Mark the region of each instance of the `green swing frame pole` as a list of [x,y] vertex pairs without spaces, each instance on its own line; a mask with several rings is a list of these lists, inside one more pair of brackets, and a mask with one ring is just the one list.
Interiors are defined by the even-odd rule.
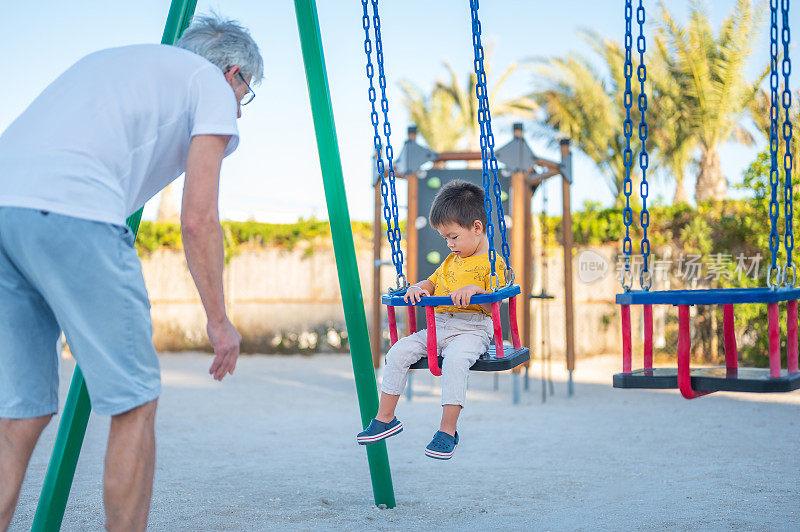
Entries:
[[[373,366],[363,298],[358,271],[338,145],[315,0],[294,0],[295,8],[323,181],[347,329],[362,425],[366,427],[378,409],[377,385]],[[375,504],[392,508],[396,506],[385,440],[366,447]]]
[[[56,439],[32,526],[32,532],[47,532],[60,530],[61,525],[91,411],[91,405],[85,381],[80,368],[76,365],[60,422]],[[161,44],[173,44],[189,24],[194,13],[197,0],[172,0]],[[142,208],[125,221],[135,235],[137,235],[143,209]]]

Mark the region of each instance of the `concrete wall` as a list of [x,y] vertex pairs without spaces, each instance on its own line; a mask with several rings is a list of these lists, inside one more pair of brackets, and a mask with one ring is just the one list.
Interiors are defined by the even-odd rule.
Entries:
[[[345,328],[333,248],[284,250],[276,248],[243,249],[225,267],[224,280],[228,313],[243,337],[243,351],[248,352],[297,351],[313,347],[316,341],[308,335],[326,336],[333,331],[340,337]],[[154,326],[154,341],[158,350],[177,350],[208,347],[205,331],[205,317],[200,300],[188,271],[183,253],[179,251],[159,250],[142,261],[145,280],[151,301]],[[372,257],[362,251],[358,258],[361,280],[370,281],[368,268]],[[330,336],[327,347],[335,349],[342,339]]]
[[[243,336],[243,352],[303,351],[307,349],[332,350],[342,347],[345,326],[333,249],[326,245],[290,250],[275,248],[245,249],[231,259],[225,270],[225,287],[229,314]],[[152,305],[155,344],[159,350],[208,349],[204,313],[181,251],[160,250],[143,259],[143,270]],[[618,310],[613,302],[619,286],[614,274],[616,247],[595,247],[574,249],[575,325],[577,357],[619,351],[620,336]],[[548,278],[545,284],[542,273],[540,249],[534,253],[534,293],[540,292],[544,283],[555,300],[531,300],[534,351],[540,354],[543,329],[554,357],[562,356],[564,351],[563,252],[562,248],[549,248],[547,252]],[[371,308],[372,254],[368,248],[360,246],[357,255],[367,317]],[[381,282],[384,289],[392,282],[393,269],[385,268]],[[542,329],[543,314],[548,324]]]

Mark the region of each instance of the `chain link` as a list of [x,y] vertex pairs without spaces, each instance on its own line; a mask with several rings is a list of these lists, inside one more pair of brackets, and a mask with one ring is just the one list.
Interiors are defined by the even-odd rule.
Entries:
[[650,243],[648,238],[649,214],[647,207],[647,201],[649,190],[646,173],[649,163],[649,155],[646,148],[646,143],[648,135],[648,127],[645,114],[647,109],[647,96],[645,88],[647,73],[644,57],[646,49],[646,41],[644,35],[645,11],[643,0],[639,0],[637,11],[637,22],[639,26],[639,34],[637,38],[637,50],[639,54],[639,65],[637,71],[637,76],[640,83],[640,92],[638,98],[638,108],[641,114],[639,126],[639,137],[641,144],[641,150],[639,156],[639,164],[641,171],[640,195],[642,200],[642,209],[640,213],[640,221],[643,233],[640,247],[643,258],[643,267],[640,273],[640,287],[646,291],[650,289],[652,284],[652,277],[649,270]]
[[513,284],[514,274],[510,259],[510,247],[507,240],[506,227],[502,203],[502,190],[498,176],[499,167],[494,151],[495,141],[491,125],[491,115],[489,107],[488,91],[484,66],[484,49],[481,42],[481,24],[478,17],[479,0],[470,0],[472,27],[472,34],[474,53],[474,68],[476,76],[476,95],[478,102],[478,119],[480,130],[480,143],[482,158],[482,175],[485,194],[485,207],[487,215],[487,235],[489,242],[489,256],[491,271],[491,284],[494,291],[499,289],[499,280],[496,273],[496,253],[494,245],[494,228],[492,218],[492,192],[494,192],[497,208],[497,216],[501,237],[501,250],[506,266],[505,274],[507,286]]
[[777,227],[779,214],[778,193],[779,180],[778,163],[778,88],[779,84],[778,69],[778,0],[770,0],[770,122],[770,170],[769,174],[770,194],[769,210],[770,224],[769,246],[771,255],[771,261],[767,276],[767,283],[770,288],[776,288],[780,282],[780,269],[777,263],[779,250],[779,239]]
[[380,188],[383,201],[383,215],[387,225],[387,236],[391,246],[392,260],[396,270],[396,290],[403,290],[407,284],[403,269],[403,253],[400,247],[401,239],[401,233],[399,227],[399,211],[396,194],[395,173],[393,166],[393,151],[390,141],[391,128],[388,116],[388,100],[386,96],[386,83],[383,64],[383,52],[378,11],[378,0],[372,0],[375,40],[375,51],[378,68],[378,80],[381,91],[381,101],[380,106],[383,113],[384,123],[383,132],[386,138],[386,155],[388,166],[388,173],[383,158],[383,146],[379,128],[379,115],[376,108],[377,94],[374,84],[374,78],[375,70],[372,61],[372,43],[370,37],[370,17],[368,11],[369,0],[362,0],[362,26],[365,32],[364,49],[367,57],[366,72],[369,83],[368,95],[371,107],[370,116],[374,131],[374,145],[377,171],[381,181]]
[[774,289],[779,287],[782,282],[782,271],[780,266],[776,265],[774,266],[770,266],[768,270],[767,277],[768,286]]
[[[785,145],[783,158],[784,178],[784,198],[785,224],[784,245],[786,253],[786,263],[784,269],[783,281],[785,285],[793,286],[795,281],[794,267],[792,254],[794,245],[793,228],[793,209],[792,176],[793,157],[791,149],[793,131],[790,114],[792,96],[789,83],[791,68],[791,61],[789,52],[790,38],[789,15],[790,0],[781,0],[782,28],[781,34],[783,47],[782,71],[784,84],[782,95],[782,100],[785,116],[782,126],[782,134]],[[788,273],[791,269],[792,273],[791,284]]]
[[631,0],[625,0],[625,21],[626,25],[625,42],[625,57],[624,70],[625,82],[624,103],[626,114],[623,130],[626,142],[623,157],[625,172],[623,183],[623,190],[625,197],[625,208],[623,212],[623,220],[625,228],[625,235],[623,243],[624,267],[621,278],[622,287],[626,293],[632,289],[632,277],[631,264],[632,242],[630,236],[630,230],[633,213],[629,203],[632,192],[632,182],[631,178],[632,162],[631,137],[633,124],[631,118],[632,96],[631,84],[632,72],[632,4]]

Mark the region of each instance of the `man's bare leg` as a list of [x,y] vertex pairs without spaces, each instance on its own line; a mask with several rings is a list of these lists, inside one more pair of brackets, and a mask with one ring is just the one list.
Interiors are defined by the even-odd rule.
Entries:
[[21,419],[0,419],[0,480],[0,531],[5,531],[9,527],[18,499],[21,487],[30,458],[36,444],[42,432],[52,417],[52,414],[40,417]]
[[106,528],[110,531],[142,531],[146,529],[152,492],[155,461],[155,440],[154,425],[157,399],[127,412],[112,417],[108,445],[105,462],[104,499],[106,514]]

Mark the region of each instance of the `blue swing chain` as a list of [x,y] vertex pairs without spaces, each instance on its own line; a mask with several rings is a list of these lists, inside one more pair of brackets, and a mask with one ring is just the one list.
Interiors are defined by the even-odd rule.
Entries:
[[[782,126],[782,134],[785,145],[783,164],[785,174],[784,179],[785,227],[784,243],[786,254],[786,263],[783,273],[783,285],[794,286],[796,279],[796,268],[793,262],[792,254],[794,245],[793,226],[792,169],[793,164],[791,148],[792,140],[792,125],[790,117],[790,112],[792,95],[790,90],[789,81],[791,70],[791,60],[789,54],[790,37],[789,16],[790,0],[781,0],[782,20],[782,34],[783,54],[782,71],[784,83],[782,100],[785,116]],[[788,277],[791,270],[791,279]],[[777,26],[774,30],[777,34]],[[776,127],[776,138],[777,136],[777,124]]]
[[625,57],[624,70],[625,82],[624,103],[626,114],[623,130],[626,141],[626,145],[623,154],[623,159],[625,170],[625,174],[623,182],[623,190],[625,197],[625,208],[623,212],[623,220],[625,227],[625,236],[623,242],[624,266],[621,281],[624,291],[629,292],[633,285],[631,266],[632,242],[630,235],[630,230],[633,212],[630,206],[630,200],[632,192],[632,182],[631,178],[632,162],[631,137],[633,124],[631,118],[632,96],[631,84],[632,72],[632,5],[631,0],[626,0],[625,7],[625,21],[626,25],[625,42]]
[[[482,160],[482,174],[485,197],[484,205],[487,215],[487,233],[489,244],[489,256],[491,272],[491,286],[494,291],[500,290],[499,279],[496,272],[496,252],[494,246],[494,228],[492,220],[492,203],[491,194],[493,190],[496,199],[498,224],[501,236],[501,249],[506,266],[505,274],[507,287],[514,283],[514,274],[510,259],[510,247],[507,240],[506,227],[502,203],[502,190],[498,177],[498,163],[494,151],[495,141],[491,125],[491,117],[484,64],[484,49],[481,42],[481,24],[478,17],[479,0],[470,0],[472,28],[472,36],[474,52],[474,68],[476,76],[476,95],[478,102],[478,120],[480,128],[480,141]],[[493,181],[490,183],[490,171]]]
[[[383,54],[378,7],[378,0],[372,0],[375,40],[376,61],[378,66],[378,78],[381,91],[381,108],[384,120],[384,134],[386,138],[386,157],[388,165],[388,173],[383,159],[383,149],[381,137],[379,131],[379,117],[376,107],[377,94],[374,85],[374,68],[372,62],[372,45],[369,32],[370,24],[370,18],[368,12],[368,0],[362,0],[363,13],[362,18],[362,25],[365,32],[364,47],[367,59],[366,72],[369,83],[368,95],[371,106],[370,116],[374,131],[374,145],[377,171],[381,181],[381,193],[383,200],[383,213],[387,226],[387,236],[391,246],[392,254],[392,261],[396,270],[396,290],[403,290],[408,286],[403,270],[403,253],[400,247],[401,235],[399,224],[399,209],[396,195],[395,176],[393,165],[393,149],[390,142],[391,127],[388,116],[388,100],[386,96],[386,82],[383,64]],[[386,178],[388,174],[388,185]]]
[[779,238],[777,228],[779,212],[779,206],[777,198],[779,182],[778,161],[778,88],[779,84],[778,71],[778,0],[770,0],[771,21],[770,30],[770,162],[769,182],[770,186],[770,199],[769,206],[770,226],[769,245],[771,256],[771,264],[767,276],[767,283],[770,288],[776,288],[780,283],[780,269],[777,263],[779,250]]
[[649,189],[646,174],[649,162],[649,155],[646,148],[646,142],[648,134],[648,128],[645,115],[647,108],[647,95],[645,91],[645,83],[647,76],[644,54],[646,50],[646,41],[644,35],[645,9],[642,0],[639,0],[637,11],[637,22],[639,26],[639,34],[637,38],[637,50],[639,54],[639,64],[637,70],[637,76],[640,83],[640,92],[638,96],[638,108],[641,114],[639,126],[639,137],[641,144],[641,150],[639,156],[639,163],[642,175],[640,186],[640,194],[642,201],[642,207],[640,218],[643,234],[641,241],[641,251],[643,258],[643,267],[640,273],[640,283],[642,290],[650,290],[652,283],[652,277],[649,266],[650,243],[647,234],[649,223],[649,212],[647,208],[647,200]]

